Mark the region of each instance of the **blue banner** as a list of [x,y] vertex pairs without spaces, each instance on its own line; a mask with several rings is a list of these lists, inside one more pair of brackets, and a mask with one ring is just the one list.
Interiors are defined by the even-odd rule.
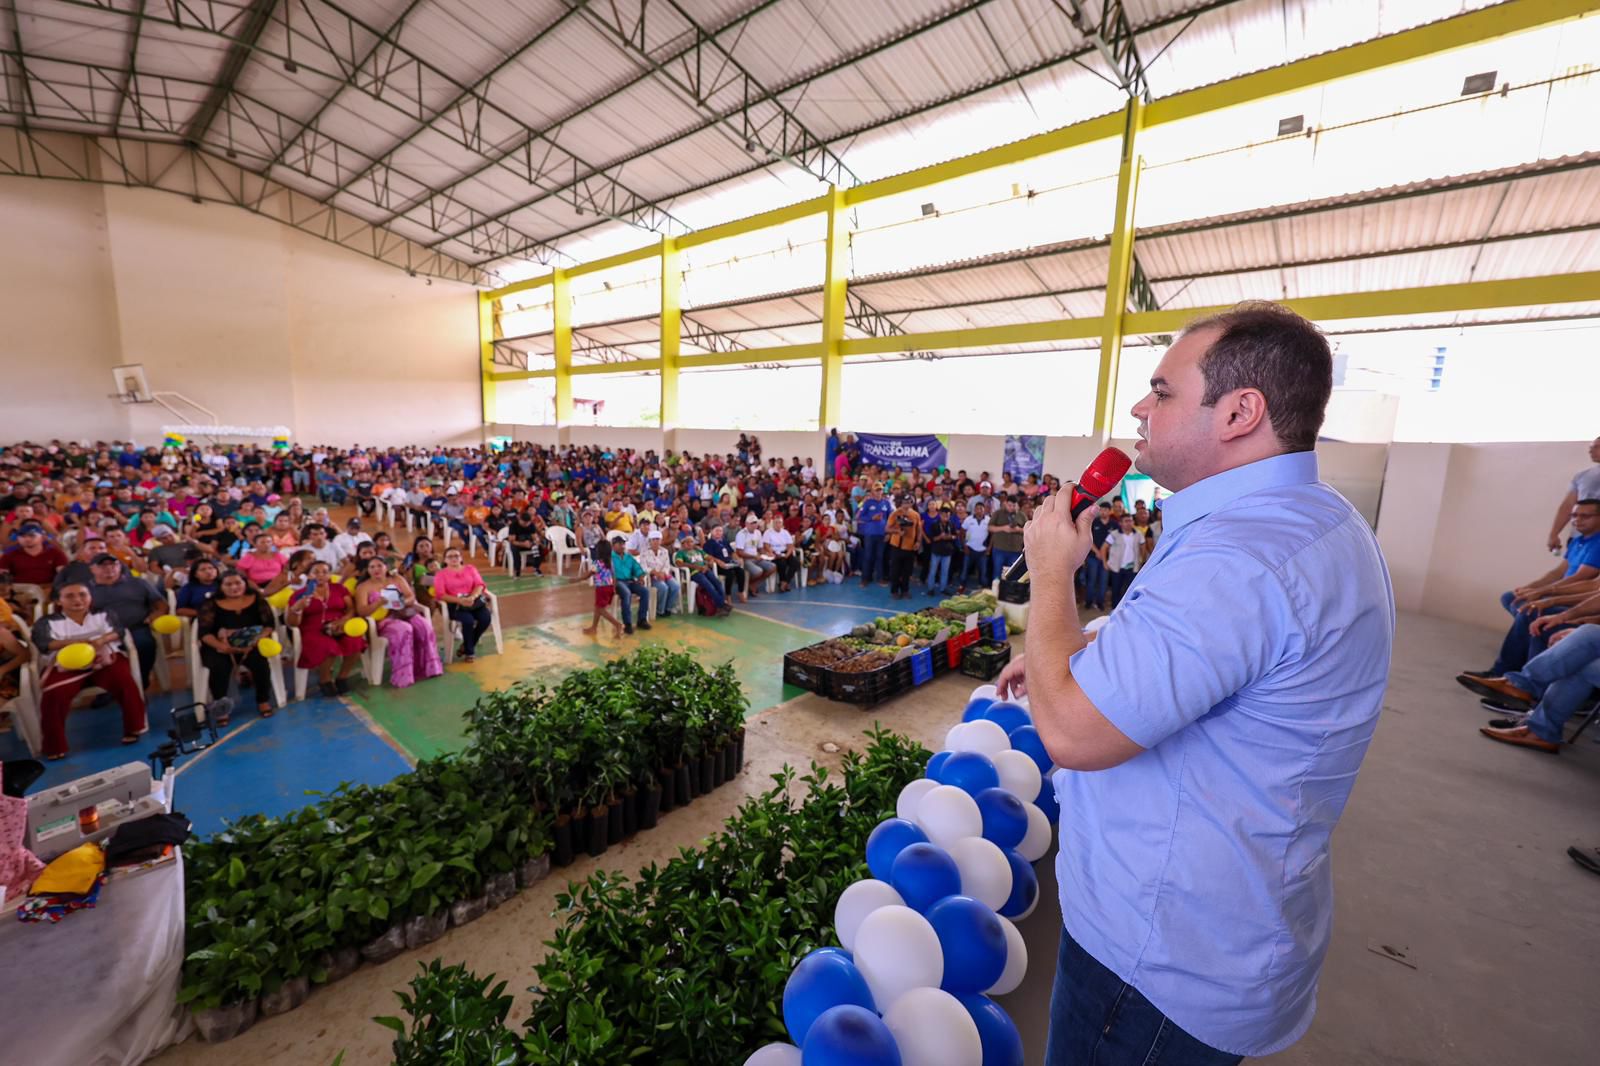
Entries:
[[1044,463],[1045,437],[1041,435],[1030,435],[1018,436],[1008,435],[1005,439],[1002,472],[1011,474],[1016,481],[1023,482],[1031,474],[1044,475]]
[[933,471],[947,465],[947,448],[945,438],[935,435],[909,436],[855,433],[861,449],[863,463],[868,465],[925,471]]

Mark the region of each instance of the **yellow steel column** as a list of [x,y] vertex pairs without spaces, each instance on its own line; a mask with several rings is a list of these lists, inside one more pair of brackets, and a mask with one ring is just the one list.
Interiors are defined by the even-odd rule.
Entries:
[[818,429],[825,431],[837,426],[840,418],[840,399],[842,383],[842,346],[846,310],[848,237],[844,215],[845,193],[836,186],[831,186],[825,197],[827,218],[822,320],[821,391]]
[[493,343],[497,330],[496,301],[488,292],[479,292],[480,367],[482,408],[482,418],[486,427],[499,421],[497,403],[497,384],[494,376],[495,370]]
[[1136,197],[1142,162],[1136,152],[1137,135],[1142,124],[1145,104],[1136,97],[1128,102],[1125,117],[1114,220],[1111,232],[1110,254],[1093,427],[1093,436],[1102,447],[1110,439],[1115,410],[1117,382],[1123,341],[1123,317],[1127,313],[1132,265]]
[[571,303],[568,272],[559,268],[553,271],[552,280],[554,354],[555,360],[555,421],[558,429],[569,426],[573,417]]
[[675,449],[675,433],[679,417],[679,362],[681,338],[681,276],[677,243],[673,237],[663,235],[660,248],[661,283],[660,288],[660,344],[661,376],[659,422],[664,436],[663,447]]

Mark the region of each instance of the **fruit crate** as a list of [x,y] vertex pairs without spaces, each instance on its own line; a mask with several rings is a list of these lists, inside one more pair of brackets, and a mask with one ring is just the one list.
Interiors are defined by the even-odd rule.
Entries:
[[903,691],[911,686],[911,667],[909,657],[875,670],[864,672],[831,670],[829,680],[829,696],[833,699],[862,706],[871,706]]
[[831,667],[801,662],[795,658],[795,652],[784,654],[782,673],[783,682],[818,694],[827,695],[829,690],[829,680],[833,672]]
[[998,676],[1011,659],[1011,648],[1008,642],[985,639],[969,645],[963,652],[960,670],[963,674],[987,682]]

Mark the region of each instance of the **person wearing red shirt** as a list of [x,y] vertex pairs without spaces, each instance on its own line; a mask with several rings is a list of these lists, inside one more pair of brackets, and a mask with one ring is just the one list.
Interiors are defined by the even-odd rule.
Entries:
[[60,547],[45,540],[43,526],[29,522],[17,531],[17,544],[0,555],[0,569],[10,573],[15,582],[49,588],[59,571],[67,565],[68,559]]

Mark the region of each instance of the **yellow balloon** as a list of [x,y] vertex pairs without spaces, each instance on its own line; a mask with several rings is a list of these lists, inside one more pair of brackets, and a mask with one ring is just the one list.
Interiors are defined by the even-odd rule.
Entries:
[[366,620],[361,618],[351,618],[344,623],[344,631],[346,635],[355,638],[363,637],[366,634],[368,627]]
[[156,618],[151,624],[151,628],[159,634],[170,635],[179,631],[182,626],[180,618],[170,614],[165,614]]
[[375,624],[385,619],[388,615],[389,611],[387,607],[379,607],[371,614],[371,621]]
[[343,579],[343,583],[347,590],[353,593],[357,583],[355,577]]
[[273,658],[283,653],[283,645],[277,640],[267,636],[258,642],[257,649],[262,656],[268,658]]
[[293,589],[286,586],[268,597],[269,604],[275,608],[281,611],[285,609],[293,594]]
[[71,670],[80,670],[88,668],[95,660],[95,649],[87,642],[75,642],[59,650],[56,659],[57,664],[64,669]]

